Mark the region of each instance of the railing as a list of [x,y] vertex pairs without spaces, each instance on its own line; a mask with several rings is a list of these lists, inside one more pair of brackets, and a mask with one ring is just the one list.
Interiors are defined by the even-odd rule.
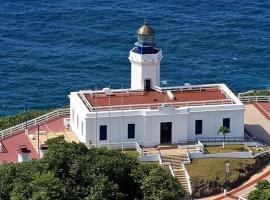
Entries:
[[135,146],[136,150],[139,154],[140,156],[143,155],[143,150],[140,145],[136,142],[135,141]]
[[[106,147],[112,149],[117,149],[115,150],[123,148],[124,149],[136,149],[137,151],[137,144],[139,148],[140,148],[139,144],[136,142],[119,142],[117,143],[104,143],[94,144],[94,143],[89,146],[94,147]],[[141,150],[142,152],[142,149]]]
[[248,198],[249,193],[245,193],[247,194],[243,194],[238,197],[238,200],[247,200]]
[[239,95],[238,97],[240,100],[241,101],[244,103],[257,102],[270,102],[270,96],[243,96]]
[[173,170],[170,162],[163,162],[162,159],[160,152],[159,152],[158,156],[159,154],[159,160],[158,160],[160,164],[160,165],[164,166],[168,166],[168,167],[170,171],[172,176],[175,177],[175,174]]
[[187,182],[190,195],[192,194],[192,190],[190,177],[187,171],[184,163],[182,161],[181,164],[184,171]]
[[201,142],[224,142],[222,141],[229,142],[241,142],[245,141],[245,138],[243,137],[228,137],[228,135],[225,139],[224,141],[224,137],[211,137],[207,138],[209,137],[205,138],[196,138],[197,142],[199,140]]
[[229,99],[219,99],[221,100],[216,100],[198,101],[179,102],[161,103],[143,104],[122,105],[106,106],[99,106],[94,108],[98,110],[99,111],[106,111],[110,109],[111,110],[121,110],[140,109],[159,109],[163,107],[164,107],[164,105],[172,107],[176,107],[176,108],[180,107],[195,106],[214,105],[220,105],[229,104],[233,104],[233,101]]
[[[27,122],[27,127],[35,126],[38,124],[43,123],[61,116],[66,116],[70,114],[70,109],[68,108],[66,109],[58,109],[54,111],[53,111],[41,116],[28,121]],[[21,131],[25,130],[26,126],[26,122],[24,122],[22,123],[17,125],[0,131],[0,138],[3,138],[12,135]]]

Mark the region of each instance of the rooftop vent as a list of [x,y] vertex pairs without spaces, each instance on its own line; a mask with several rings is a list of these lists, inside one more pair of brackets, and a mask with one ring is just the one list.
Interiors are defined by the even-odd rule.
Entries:
[[167,90],[167,94],[168,96],[171,100],[175,100],[176,98],[173,93],[169,90]]
[[107,96],[112,95],[111,89],[106,87],[107,88],[103,88],[102,90]]

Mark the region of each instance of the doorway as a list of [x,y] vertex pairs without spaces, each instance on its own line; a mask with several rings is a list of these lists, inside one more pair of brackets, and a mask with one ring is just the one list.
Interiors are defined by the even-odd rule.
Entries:
[[150,79],[146,79],[144,83],[144,88],[146,91],[150,91],[151,89],[151,80]]
[[160,124],[160,143],[162,144],[169,143],[173,142],[171,141],[172,139],[172,122],[163,122],[161,123]]

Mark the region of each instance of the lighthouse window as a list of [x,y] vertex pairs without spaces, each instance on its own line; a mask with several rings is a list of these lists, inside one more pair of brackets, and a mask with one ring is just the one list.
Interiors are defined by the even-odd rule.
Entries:
[[74,109],[70,110],[72,111],[72,122],[74,122]]
[[101,125],[100,128],[100,140],[107,140],[107,126],[105,125]]
[[198,134],[202,134],[203,121],[201,120],[196,120],[195,125],[195,134],[197,135]]
[[128,124],[128,139],[136,138],[135,137],[135,124]]
[[82,121],[81,126],[81,135],[83,136],[84,125]]
[[77,115],[77,125],[76,123],[77,126],[77,130],[79,127],[79,115]]

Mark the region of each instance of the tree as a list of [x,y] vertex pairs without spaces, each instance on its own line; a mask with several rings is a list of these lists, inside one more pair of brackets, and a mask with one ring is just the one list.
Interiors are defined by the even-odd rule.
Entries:
[[223,149],[225,146],[225,138],[226,134],[230,133],[230,129],[226,128],[228,127],[221,126],[218,131],[218,134],[223,135]]
[[3,200],[64,200],[120,200],[140,199],[149,200],[155,199],[162,200],[178,200],[183,194],[183,190],[178,181],[173,177],[163,168],[157,165],[148,165],[142,164],[135,159],[124,154],[119,151],[111,150],[104,148],[94,148],[88,149],[83,143],[70,143],[65,141],[63,137],[47,140],[48,150],[43,159],[26,163],[8,164],[0,165],[0,199]]
[[270,199],[270,183],[268,181],[264,180],[257,182],[256,189],[254,191],[250,192],[248,196],[248,200],[266,200]]
[[184,191],[177,179],[177,178],[173,177],[163,168],[159,166],[155,165],[140,165],[133,174],[134,178],[135,176],[135,181],[138,183],[141,190],[140,199],[149,200],[177,200],[184,196]]

